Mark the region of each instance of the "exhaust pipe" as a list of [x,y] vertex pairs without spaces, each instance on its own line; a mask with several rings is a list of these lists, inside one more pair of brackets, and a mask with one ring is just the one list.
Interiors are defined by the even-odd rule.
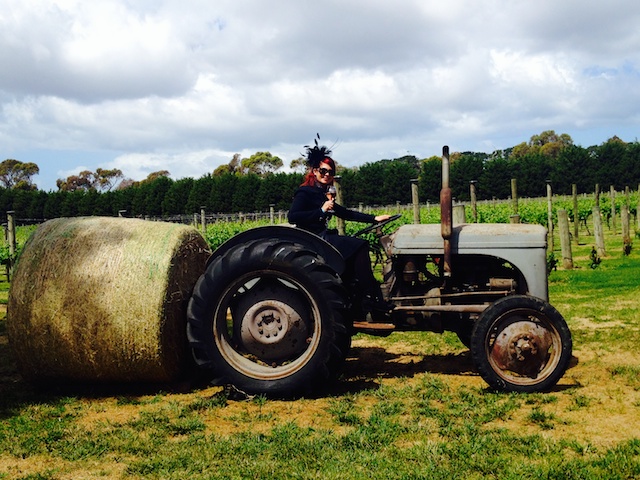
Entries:
[[451,277],[451,247],[452,227],[453,223],[452,216],[452,196],[449,184],[450,163],[449,158],[449,146],[443,146],[442,161],[442,188],[440,194],[441,224],[441,232],[444,242],[444,261],[443,270],[445,277]]

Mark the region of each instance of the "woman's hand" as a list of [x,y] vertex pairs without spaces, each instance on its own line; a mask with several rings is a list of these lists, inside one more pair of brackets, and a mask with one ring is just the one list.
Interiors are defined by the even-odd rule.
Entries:
[[384,214],[382,215],[375,216],[375,221],[377,222],[381,222],[386,220],[390,218],[391,216],[392,215]]
[[324,202],[321,208],[325,213],[334,209],[334,201],[335,200],[331,199]]

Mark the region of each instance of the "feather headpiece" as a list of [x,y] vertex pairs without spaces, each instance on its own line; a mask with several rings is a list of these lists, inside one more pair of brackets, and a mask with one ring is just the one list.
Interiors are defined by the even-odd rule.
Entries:
[[316,134],[317,138],[313,140],[315,141],[313,146],[305,145],[306,152],[307,164],[310,168],[318,168],[320,164],[325,158],[330,157],[332,151],[325,146],[319,146],[318,141],[320,137],[318,133]]

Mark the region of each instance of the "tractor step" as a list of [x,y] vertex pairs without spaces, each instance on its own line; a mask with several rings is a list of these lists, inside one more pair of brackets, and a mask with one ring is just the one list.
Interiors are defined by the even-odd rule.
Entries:
[[395,330],[395,325],[391,323],[365,322],[367,321],[357,321],[353,323],[354,329],[359,330],[370,330],[390,332]]

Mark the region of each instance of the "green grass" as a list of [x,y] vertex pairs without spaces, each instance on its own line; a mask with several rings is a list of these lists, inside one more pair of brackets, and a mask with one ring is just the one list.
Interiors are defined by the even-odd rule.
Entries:
[[[568,318],[574,318],[582,320],[572,326],[572,333],[577,343],[600,342],[607,351],[623,349],[632,351],[635,345],[640,344],[640,330],[638,322],[640,315],[640,245],[636,245],[628,255],[623,255],[622,237],[608,235],[607,240],[607,254],[595,269],[590,268],[589,254],[593,246],[593,239],[585,236],[581,245],[572,247],[575,268],[571,270],[560,270],[551,272],[549,279],[551,302]],[[583,326],[584,322],[602,326],[616,328],[587,328]]]
[[[369,348],[380,357],[376,370],[367,371],[369,358],[349,364],[359,370],[322,398],[280,402],[258,396],[245,401],[232,399],[228,391],[195,388],[185,394],[118,386],[111,388],[60,388],[43,390],[22,381],[15,371],[8,346],[0,342],[0,479],[117,478],[188,479],[510,479],[640,479],[640,436],[602,443],[572,431],[594,418],[597,409],[604,409],[604,416],[630,413],[631,418],[640,418],[640,401],[626,399],[640,390],[640,367],[635,361],[640,340],[640,248],[635,247],[628,256],[622,255],[622,242],[616,237],[607,237],[608,255],[596,269],[589,268],[590,240],[585,236],[583,245],[573,247],[578,269],[550,272],[550,300],[569,321],[576,352],[599,352],[580,374],[553,392],[528,395],[496,393],[473,381],[474,375],[465,371],[470,359],[455,335],[409,332],[372,340],[374,346],[353,348],[361,356]],[[395,347],[419,360],[414,363],[394,365],[391,350]],[[312,420],[302,421],[297,414],[313,407]],[[5,320],[0,314],[0,336],[5,337]],[[0,275],[0,293],[8,289]],[[590,369],[604,372],[589,378]]]
[[[528,417],[529,431],[514,433],[490,426],[493,420],[506,417],[531,403],[525,396],[493,394],[473,389],[452,390],[436,379],[427,376],[415,387],[361,393],[373,397],[374,403],[367,412],[345,399],[335,401],[345,405],[333,408],[337,425],[345,423],[344,412],[352,410],[347,423],[352,429],[340,436],[331,430],[303,427],[283,419],[265,433],[246,431],[229,435],[220,432],[205,434],[202,422],[193,414],[176,407],[143,408],[136,419],[122,423],[106,422],[85,430],[76,423],[81,414],[74,398],[62,398],[35,405],[24,406],[18,414],[3,420],[0,441],[5,456],[26,458],[44,455],[86,468],[98,461],[126,463],[125,476],[171,479],[194,478],[326,478],[359,479],[365,476],[373,479],[454,478],[581,478],[636,478],[640,473],[640,440],[624,441],[612,448],[596,450],[572,441],[550,441],[541,435],[563,421],[558,416],[545,410],[546,401],[535,402]],[[58,478],[59,471],[40,472],[41,478]]]

